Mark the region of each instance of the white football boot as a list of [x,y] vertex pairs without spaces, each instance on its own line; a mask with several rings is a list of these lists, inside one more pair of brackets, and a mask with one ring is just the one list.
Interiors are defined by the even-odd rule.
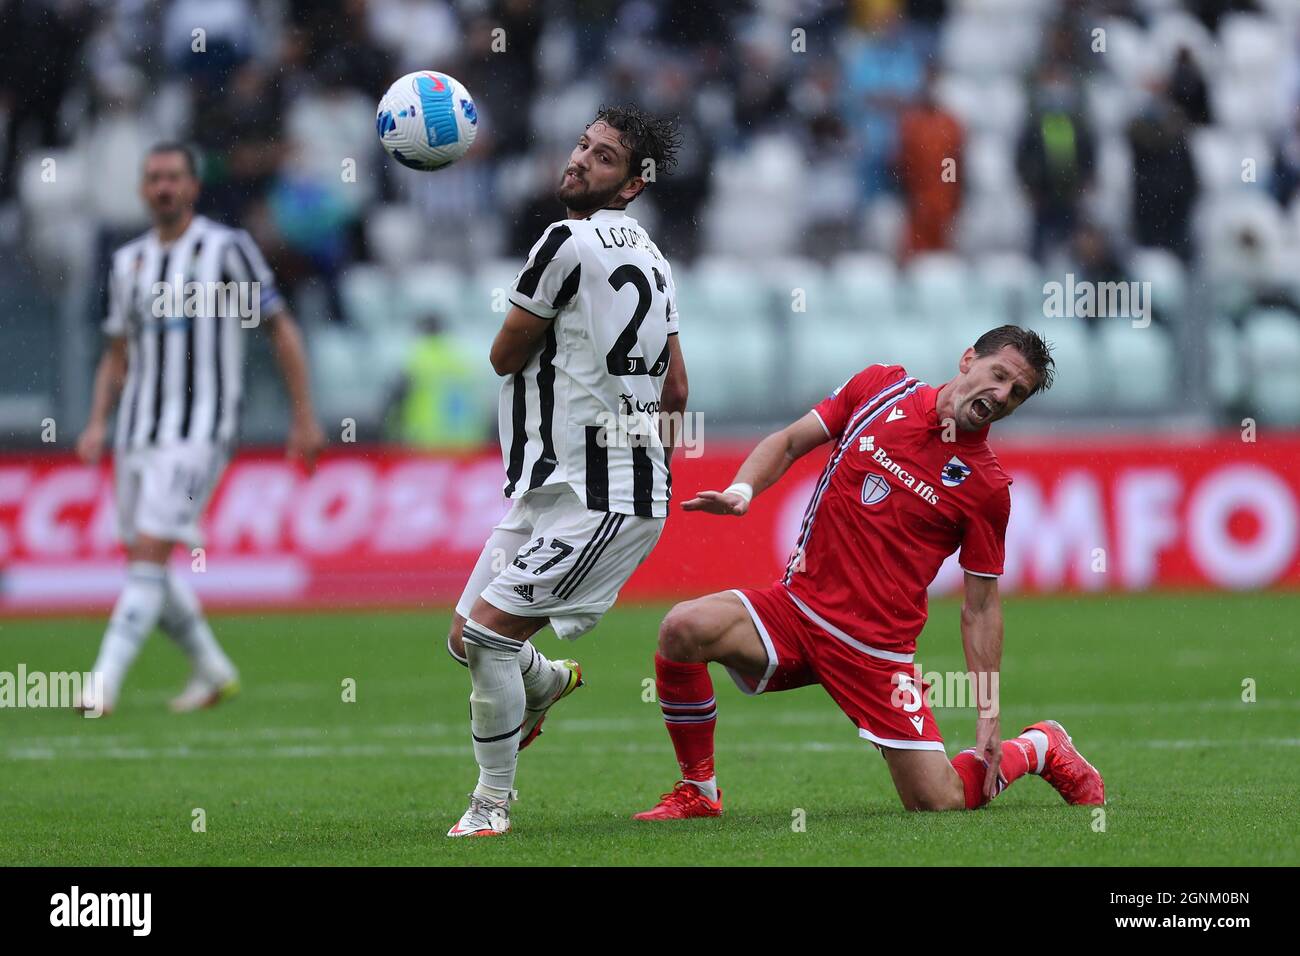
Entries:
[[493,837],[507,835],[510,831],[509,800],[498,802],[475,793],[471,793],[469,807],[459,820],[447,833],[447,837]]
[[214,706],[236,695],[239,690],[239,681],[238,672],[232,667],[227,666],[220,671],[211,671],[200,668],[196,668],[190,679],[180,694],[170,701],[169,706],[173,713],[186,713]]

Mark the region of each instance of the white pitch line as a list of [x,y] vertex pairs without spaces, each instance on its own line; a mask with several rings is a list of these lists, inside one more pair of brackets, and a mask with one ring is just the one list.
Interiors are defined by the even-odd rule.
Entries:
[[[246,746],[223,748],[205,748],[182,745],[166,747],[90,747],[75,752],[24,746],[9,747],[5,758],[14,761],[93,760],[187,760],[228,759],[251,760],[381,758],[468,758],[471,750],[467,744],[454,745],[358,743],[354,744],[278,745],[262,748]],[[870,745],[860,741],[814,741],[796,742],[764,741],[726,745],[727,752],[767,754],[869,752]],[[1153,749],[1234,748],[1239,749],[1300,747],[1300,738],[1270,738],[1238,739],[1163,739],[1125,742]],[[616,744],[582,743],[548,745],[548,752],[559,754],[670,754],[670,745],[666,740],[659,744],[629,743]]]
[[[168,742],[178,745],[221,743],[244,744],[255,741],[355,739],[359,734],[364,737],[400,738],[463,737],[467,732],[467,722],[432,722],[371,727],[352,725],[192,729],[183,733],[167,733]],[[1230,713],[1246,715],[1261,711],[1288,711],[1300,709],[1300,699],[1271,699],[1248,704],[1233,699],[1139,704],[1069,704],[1041,707],[1016,704],[1010,713],[1068,718],[1181,713]],[[802,727],[841,728],[844,717],[829,705],[825,709],[771,712],[744,702],[721,709],[719,720],[723,726]],[[79,748],[115,745],[125,747],[149,743],[155,735],[136,732],[97,737],[87,728],[88,732],[50,735],[12,736],[11,743],[28,748]],[[551,729],[579,734],[618,734],[636,731],[659,724],[658,708],[647,704],[641,717],[566,718],[557,715],[550,724]],[[972,713],[966,709],[938,708],[949,726]],[[1007,708],[1003,714],[1005,724],[1018,723],[1007,719]]]

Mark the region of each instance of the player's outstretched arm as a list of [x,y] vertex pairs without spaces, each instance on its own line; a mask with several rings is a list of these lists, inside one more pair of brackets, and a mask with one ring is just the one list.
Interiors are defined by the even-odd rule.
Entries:
[[984,794],[987,800],[996,795],[997,774],[1001,758],[998,686],[1003,638],[1003,620],[997,578],[967,572],[964,576],[964,599],[961,614],[961,632],[967,666],[972,678],[978,711],[977,726],[977,750],[987,766],[984,784]]
[[109,341],[98,365],[93,386],[92,405],[87,425],[77,440],[76,451],[81,460],[88,464],[94,464],[101,458],[106,442],[108,418],[116,404],[124,383],[127,366],[127,344],[124,336],[114,336]]
[[533,314],[518,306],[512,306],[491,347],[490,360],[493,368],[498,376],[512,375],[522,370],[537,350],[553,320],[549,320]]
[[766,437],[753,450],[739,469],[730,487],[722,492],[702,491],[682,505],[684,510],[695,510],[724,515],[744,515],[752,498],[777,482],[794,462],[812,449],[828,440],[829,436],[816,415],[810,412],[790,425]]
[[287,457],[301,457],[309,472],[314,469],[316,458],[325,444],[325,436],[316,419],[310,392],[308,365],[301,335],[296,321],[286,309],[280,309],[272,319],[269,326],[276,360],[291,401],[292,419],[287,445]]

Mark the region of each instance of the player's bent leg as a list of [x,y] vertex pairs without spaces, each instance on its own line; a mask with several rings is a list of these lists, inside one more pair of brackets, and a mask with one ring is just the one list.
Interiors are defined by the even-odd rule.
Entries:
[[915,750],[892,748],[881,748],[902,804],[908,811],[936,811],[965,809],[967,805],[962,779],[941,750]]
[[183,713],[214,706],[236,695],[239,689],[238,671],[218,643],[204,615],[197,597],[190,586],[181,576],[169,569],[165,578],[166,596],[159,623],[164,633],[180,647],[190,660],[192,669],[190,678],[183,690],[169,703],[173,712]]
[[656,806],[633,817],[643,821],[715,816],[722,814],[722,793],[718,790],[714,765],[714,736],[717,714],[713,687],[706,665],[714,660],[758,681],[768,668],[767,652],[745,605],[734,592],[724,592],[676,605],[661,624],[655,664],[658,696],[663,715],[681,770],[681,778],[672,791],[663,795]]
[[462,625],[462,638],[472,683],[470,700],[473,749],[480,773],[467,810],[448,832],[449,837],[499,836],[510,831],[509,802],[514,794],[514,778],[526,703],[524,684],[517,659],[525,641],[545,624],[545,618],[527,618],[497,608],[479,597]]
[[670,660],[683,663],[701,663],[716,662],[747,676],[762,677],[768,665],[767,652],[744,602],[733,591],[725,591],[675,605],[661,624],[659,635],[659,655]]
[[1026,728],[1017,737],[1000,742],[1001,755],[991,795],[987,792],[988,764],[975,749],[962,750],[949,762],[941,752],[885,749],[884,753],[903,806],[910,810],[975,809],[983,806],[1025,774],[1041,775],[1069,804],[1094,805],[1104,803],[1104,784],[1100,774],[1077,750],[1062,726],[1054,721],[1044,721]]

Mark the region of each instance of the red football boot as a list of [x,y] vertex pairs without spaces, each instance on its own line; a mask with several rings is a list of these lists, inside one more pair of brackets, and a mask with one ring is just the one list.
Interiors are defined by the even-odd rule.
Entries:
[[716,800],[711,800],[693,784],[681,779],[675,785],[673,791],[662,795],[660,802],[651,809],[634,815],[632,819],[643,820],[666,820],[721,816],[723,812],[721,789]]
[[1021,731],[1021,735],[1030,730],[1036,730],[1045,734],[1049,742],[1041,776],[1054,787],[1067,803],[1074,805],[1100,805],[1105,803],[1104,784],[1101,774],[1073,746],[1071,738],[1060,723],[1054,720],[1046,720],[1032,725]]

